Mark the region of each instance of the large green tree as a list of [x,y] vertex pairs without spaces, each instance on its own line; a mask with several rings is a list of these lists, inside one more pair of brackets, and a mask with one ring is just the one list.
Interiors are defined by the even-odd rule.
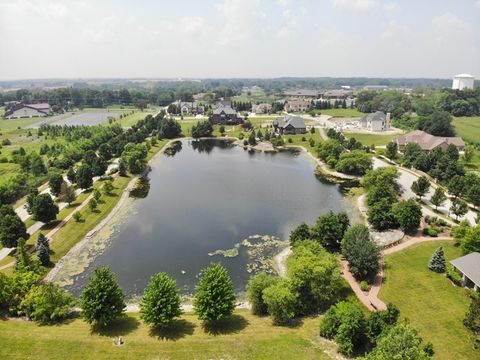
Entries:
[[408,199],[410,200],[401,201],[393,205],[392,212],[395,218],[403,231],[410,233],[414,232],[419,227],[422,215],[422,211],[421,207],[415,199]]
[[91,167],[87,164],[82,164],[77,170],[75,174],[75,181],[80,188],[85,189],[89,189],[93,184],[93,173]]
[[96,268],[92,276],[85,287],[81,296],[80,302],[84,319],[90,324],[106,326],[121,315],[125,309],[124,295],[122,290],[119,285],[115,276],[106,266],[102,268]]
[[247,295],[248,300],[251,305],[252,312],[257,315],[266,315],[268,310],[264,300],[263,299],[263,293],[265,289],[275,284],[279,281],[279,277],[268,274],[262,272],[250,278],[248,282],[246,287]]
[[430,183],[428,179],[424,176],[422,176],[418,178],[418,180],[412,183],[411,189],[419,198],[420,199],[427,193],[430,187]]
[[147,147],[143,144],[138,144],[128,143],[125,147],[122,153],[121,157],[123,161],[126,165],[129,171],[134,174],[139,174],[146,170],[147,162],[146,158],[148,153]]
[[279,325],[286,324],[295,317],[298,304],[298,298],[296,293],[287,280],[280,280],[264,290],[262,298],[267,308],[268,314],[273,318],[273,323]]
[[439,205],[440,207],[446,200],[447,199],[444,191],[441,187],[437,187],[435,190],[435,191],[430,200],[430,202],[434,205],[436,210],[437,210]]
[[8,205],[2,205],[0,208],[0,243],[5,247],[13,247],[17,246],[18,239],[21,238],[28,239],[29,236],[26,231],[26,227],[14,210],[12,206]]
[[334,252],[340,250],[340,242],[344,235],[350,224],[348,216],[345,212],[335,213],[329,210],[329,212],[319,217],[316,223],[311,230],[311,235],[312,239],[317,241],[329,251]]
[[232,282],[226,270],[222,265],[215,263],[204,269],[200,279],[194,301],[194,309],[200,319],[208,323],[213,323],[223,318],[229,317],[232,314],[235,307],[235,295]]
[[63,176],[59,173],[52,173],[49,177],[49,183],[50,191],[53,195],[57,196],[60,194],[61,186],[64,181]]
[[36,220],[46,223],[56,219],[57,214],[59,213],[59,209],[52,198],[48,193],[44,193],[38,195],[33,202],[33,207],[29,209]]

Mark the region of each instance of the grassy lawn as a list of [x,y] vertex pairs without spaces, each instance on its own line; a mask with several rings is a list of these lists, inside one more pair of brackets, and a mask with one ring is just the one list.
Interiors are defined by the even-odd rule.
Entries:
[[427,264],[436,247],[443,246],[447,262],[461,255],[460,250],[450,241],[436,241],[415,245],[405,250],[386,257],[386,279],[379,296],[383,301],[395,303],[399,307],[402,316],[408,319],[415,327],[419,329],[424,340],[433,342],[436,359],[478,359],[478,353],[473,348],[473,336],[464,326],[462,322],[469,305],[469,299],[465,290],[454,286],[443,274],[434,273],[427,268]]
[[384,146],[398,136],[398,134],[394,135],[369,134],[363,133],[356,133],[344,131],[345,132],[343,132],[346,137],[353,137],[358,140],[364,145],[371,146],[372,144],[376,146]]
[[320,110],[321,114],[323,115],[327,115],[335,117],[361,117],[365,115],[364,113],[360,112],[356,109],[346,109],[340,108],[338,109],[324,109]]
[[158,108],[147,108],[142,112],[137,109],[134,114],[128,115],[122,118],[123,119],[118,119],[117,122],[118,123],[123,127],[130,127],[136,123],[140,120],[143,120],[146,116],[150,114],[154,115],[158,112]]
[[458,117],[454,118],[453,122],[457,135],[461,137],[466,141],[471,143],[480,144],[480,116],[475,117]]
[[[332,350],[332,344],[321,340],[318,334],[319,318],[306,318],[296,327],[272,327],[270,319],[253,316],[246,310],[237,310],[230,321],[215,333],[206,331],[193,313],[188,313],[182,316],[181,320],[177,321],[175,329],[165,333],[153,333],[142,323],[137,314],[129,314],[109,329],[100,333],[92,332],[90,326],[80,319],[75,319],[64,324],[52,326],[39,326],[32,322],[0,320],[0,359],[93,359],[97,360],[106,359],[330,359],[324,352],[325,349]],[[112,339],[117,336],[122,336],[125,342],[123,346],[117,347],[112,344]]]
[[[317,129],[314,135],[309,132],[305,133],[307,134],[287,135],[284,136],[285,144],[287,146],[295,145],[296,146],[303,146],[316,157],[317,153],[316,149],[319,143],[323,141]],[[310,141],[311,137],[315,142],[313,148],[310,144]],[[292,139],[291,144],[287,139]],[[304,141],[301,140],[305,137],[306,140]]]

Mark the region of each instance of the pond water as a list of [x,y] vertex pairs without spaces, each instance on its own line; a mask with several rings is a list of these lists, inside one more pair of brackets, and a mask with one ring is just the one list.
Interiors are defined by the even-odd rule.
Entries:
[[315,162],[305,153],[280,152],[275,154],[261,153],[250,153],[225,141],[196,141],[184,140],[176,144],[175,150],[158,156],[149,175],[150,187],[148,196],[131,202],[125,216],[108,236],[108,244],[92,259],[84,271],[73,278],[73,284],[66,287],[78,294],[95,267],[107,265],[117,274],[120,283],[129,298],[141,294],[152,274],[164,271],[174,277],[183,294],[193,294],[200,270],[212,262],[221,262],[228,269],[238,293],[243,291],[250,273],[263,267],[269,268],[268,258],[285,246],[290,231],[301,222],[314,223],[317,217],[329,210],[340,211],[348,207],[337,185],[321,183],[314,175]]

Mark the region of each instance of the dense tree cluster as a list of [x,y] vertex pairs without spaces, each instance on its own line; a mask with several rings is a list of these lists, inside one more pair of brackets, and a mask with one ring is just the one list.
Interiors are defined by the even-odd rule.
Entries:
[[29,236],[26,231],[26,227],[24,223],[16,213],[11,205],[0,205],[0,243],[5,247],[16,247],[19,238],[28,239]]
[[468,221],[462,221],[460,224],[452,229],[452,232],[455,239],[460,246],[464,255],[474,252],[480,252],[480,225],[471,226]]
[[213,132],[213,127],[209,121],[201,121],[203,122],[198,122],[197,124],[192,126],[191,133],[192,137],[195,138],[207,137],[211,137]]

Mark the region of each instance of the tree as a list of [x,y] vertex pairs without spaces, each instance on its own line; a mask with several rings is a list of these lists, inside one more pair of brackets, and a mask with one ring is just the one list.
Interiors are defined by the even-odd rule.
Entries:
[[32,287],[37,284],[40,279],[39,275],[32,271],[15,271],[12,275],[2,281],[2,276],[0,276],[0,308],[7,308],[10,313],[16,315],[22,314],[20,304]]
[[268,312],[267,306],[263,298],[263,293],[265,289],[275,284],[279,281],[278,277],[262,272],[250,278],[247,284],[246,288],[248,301],[250,302],[253,314],[260,315],[266,315]]
[[293,288],[299,296],[298,313],[307,315],[308,314],[314,313],[326,308],[336,300],[342,287],[342,280],[340,274],[340,267],[336,256],[327,252],[320,244],[311,240],[297,243],[292,254],[287,261],[287,276]]
[[431,115],[421,118],[417,125],[419,129],[424,131],[432,135],[446,137],[454,136],[455,132],[452,123],[452,116],[448,112],[444,111],[434,111]]
[[32,213],[35,219],[42,222],[47,223],[51,221],[56,219],[56,217],[59,212],[59,208],[54,202],[51,196],[47,192],[42,194],[38,195],[35,199],[33,203],[33,208],[31,208]]
[[471,163],[472,160],[474,155],[475,150],[473,146],[471,145],[466,145],[464,151],[464,157],[465,161],[467,164]]
[[219,128],[219,132],[223,135],[225,132],[225,126],[223,125],[222,124]]
[[58,173],[54,173],[50,175],[49,179],[49,183],[50,191],[54,196],[58,196],[59,195],[61,190],[61,186],[64,182],[63,176]]
[[345,234],[341,243],[342,254],[349,263],[349,269],[358,280],[362,280],[372,278],[379,271],[379,251],[377,247],[370,238],[369,230],[365,225],[357,224],[348,229]]
[[473,183],[468,190],[467,195],[469,201],[478,209],[478,208],[480,205],[480,183]]
[[13,247],[17,246],[17,242],[19,238],[28,239],[29,236],[26,231],[26,227],[23,221],[19,217],[11,205],[0,205],[0,243],[5,247]]
[[457,221],[459,217],[464,215],[468,213],[468,206],[466,202],[458,198],[452,200],[450,210],[456,217]]
[[362,342],[365,331],[365,317],[360,306],[354,303],[345,301],[342,301],[332,306],[326,313],[320,326],[320,335],[334,340],[339,346],[340,352],[348,356],[351,356],[355,350]]
[[472,252],[480,252],[480,225],[476,225],[475,227],[468,227],[465,231],[464,237],[460,239],[460,246],[462,250],[463,254],[468,254]]
[[114,188],[112,181],[108,180],[109,181],[106,181],[103,187],[104,193],[109,196],[112,195],[112,192]]
[[375,202],[372,201],[368,195],[367,200],[368,205],[367,215],[368,221],[375,229],[380,231],[396,227],[398,224],[394,215],[392,211],[392,201],[386,198],[379,198],[379,200]]
[[343,152],[340,156],[335,166],[335,170],[343,173],[355,175],[363,175],[372,168],[372,160],[370,155],[366,153],[362,150],[354,150],[350,152]]
[[435,190],[435,191],[430,200],[430,202],[434,205],[436,210],[438,210],[438,206],[440,206],[445,202],[446,198],[445,192],[444,191],[441,187],[437,187]]
[[97,208],[98,204],[94,197],[92,197],[88,203],[89,208],[91,212],[94,212]]
[[75,178],[76,178],[74,169],[72,168],[74,167],[69,167],[69,168],[66,175],[68,180],[72,183],[75,183]]
[[81,211],[75,211],[72,216],[74,218],[75,222],[78,222],[82,221],[83,218],[81,213],[79,212]]
[[146,158],[148,154],[148,150],[144,144],[140,144],[128,143],[125,147],[122,153],[121,157],[129,171],[134,174],[139,174],[146,170],[147,164]]
[[435,272],[442,273],[446,272],[446,263],[443,249],[444,248],[441,247],[437,248],[429,261],[428,266],[429,269]]
[[410,233],[415,231],[419,227],[422,214],[422,210],[420,205],[414,199],[410,199],[405,201],[401,201],[393,205],[392,212],[401,229],[405,232]]
[[102,268],[96,268],[93,275],[85,287],[81,296],[80,300],[83,316],[89,324],[97,324],[102,326],[106,326],[123,313],[125,308],[124,295],[114,275],[106,266]]
[[61,188],[59,196],[59,200],[66,203],[70,206],[71,203],[76,200],[76,195],[75,190],[73,186],[69,186],[67,183],[63,182],[61,186]]
[[263,290],[262,298],[267,308],[268,313],[272,318],[274,324],[280,324],[278,325],[286,324],[295,317],[298,303],[297,295],[286,280],[281,280]]
[[24,272],[33,271],[34,269],[34,265],[32,261],[24,240],[23,238],[19,238],[18,240],[16,253],[15,255],[16,259],[15,266],[15,270],[20,272]]
[[411,190],[418,196],[420,200],[428,191],[430,187],[430,183],[428,179],[424,176],[422,176],[418,178],[418,180],[412,183]]
[[430,354],[427,354],[421,346],[422,340],[417,331],[405,322],[394,326],[387,331],[385,335],[378,340],[376,348],[366,356],[366,360],[378,360],[403,359],[407,360],[411,359],[420,360],[427,360],[432,358]]
[[125,177],[127,174],[127,169],[125,164],[123,160],[121,158],[118,163],[118,167],[119,175],[123,177]]
[[43,324],[52,323],[67,317],[70,313],[71,309],[75,302],[74,298],[71,294],[64,290],[54,283],[46,282],[45,284],[37,285],[32,288],[21,302],[20,306],[21,310],[27,317]]
[[235,307],[235,295],[232,282],[225,268],[219,264],[212,264],[205,268],[199,282],[193,305],[195,311],[198,315],[199,319],[209,323],[217,321],[223,318],[228,317],[232,314]]
[[466,185],[465,177],[459,175],[455,175],[448,183],[447,186],[448,191],[456,198],[462,195],[464,192]]
[[210,122],[208,121],[202,121],[204,122],[199,122],[195,125],[193,125],[191,130],[191,134],[193,138],[210,137],[211,137],[213,132],[213,128]]
[[75,176],[75,181],[80,188],[83,189],[89,189],[93,184],[93,175],[91,167],[87,164],[82,164],[78,169]]
[[386,147],[387,157],[392,160],[394,160],[395,159],[397,155],[398,149],[397,143],[394,141],[390,142],[389,142]]
[[50,264],[50,257],[49,250],[42,242],[37,248],[37,256],[39,260],[41,265],[45,266],[49,264]]
[[316,223],[311,230],[311,235],[312,239],[317,241],[329,251],[334,252],[339,250],[340,246],[340,242],[344,235],[350,224],[347,214],[345,212],[335,213],[329,210],[329,212],[318,218]]
[[38,235],[36,246],[37,248],[42,245],[44,246],[50,251],[49,241],[48,240],[44,234],[40,233]]
[[162,138],[172,139],[180,136],[181,134],[181,125],[173,118],[165,118],[160,122],[159,133],[159,137]]
[[181,307],[180,298],[176,289],[176,282],[165,273],[159,273],[152,276],[149,284],[145,290],[140,305],[140,315],[143,321],[155,328],[164,328],[171,324],[172,320],[176,317],[180,316],[182,312]]
[[290,245],[293,245],[298,241],[306,240],[311,238],[310,229],[310,227],[304,222],[303,222],[293,230],[290,234],[290,239],[289,237]]
[[400,313],[399,309],[392,303],[387,303],[387,309],[383,311],[372,312],[368,318],[366,324],[366,330],[365,332],[371,344],[374,345],[376,344],[377,340],[382,334],[393,326],[397,321],[399,317]]
[[480,332],[480,296],[475,294],[471,296],[471,302],[469,308],[469,309],[463,322],[465,326],[471,330],[478,335]]
[[252,130],[248,138],[248,143],[249,145],[254,146],[256,145],[256,138],[254,130]]
[[104,158],[100,157],[96,157],[94,161],[91,164],[92,174],[95,176],[103,176],[107,170],[108,168],[108,164],[106,160]]

